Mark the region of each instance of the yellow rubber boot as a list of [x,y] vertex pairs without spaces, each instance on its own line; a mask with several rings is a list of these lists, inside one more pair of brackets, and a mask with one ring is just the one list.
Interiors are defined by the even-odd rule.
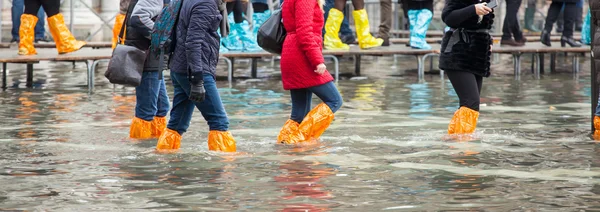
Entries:
[[157,143],[156,150],[176,150],[180,148],[181,139],[181,135],[176,131],[167,128],[164,132],[159,138]]
[[167,121],[166,117],[160,117],[156,116],[151,123],[152,129],[152,136],[153,138],[157,138],[161,136],[165,130],[166,129]]
[[383,39],[373,37],[370,32],[368,17],[366,10],[362,9],[363,10],[357,10],[353,11],[353,15],[355,23],[356,31],[359,45],[361,49],[365,49],[382,46]]
[[595,116],[593,122],[595,131],[594,132],[593,138],[596,140],[600,140],[600,118],[599,116]]
[[282,128],[278,136],[277,141],[279,143],[287,143],[290,141],[289,136],[297,132],[299,127],[299,123],[290,119],[288,119]]
[[131,124],[130,129],[130,138],[137,139],[149,139],[153,138],[152,132],[153,130],[152,126],[152,122],[148,121],[135,117],[134,117]]
[[334,115],[330,108],[325,103],[321,103],[314,108],[308,113],[299,126],[297,133],[291,134],[287,143],[296,143],[308,141],[317,140],[324,132],[329,126],[334,119]]
[[21,24],[19,30],[19,40],[20,38],[18,53],[20,55],[33,55],[37,54],[36,50],[34,46],[34,38],[35,34],[34,29],[38,20],[36,16],[28,14],[23,14],[21,17]]
[[236,143],[232,135],[229,131],[221,131],[211,130],[209,133],[208,138],[208,142],[209,150],[213,151],[232,152],[236,152]]
[[[115,17],[115,21],[113,27],[113,31],[112,46],[113,50],[116,46],[118,41],[118,37],[120,33],[122,27],[124,23],[125,15],[120,13]],[[122,41],[121,44],[122,44],[124,40],[125,33],[124,31],[124,35],[122,39],[120,40]]]
[[324,45],[325,49],[334,50],[348,50],[349,46],[341,41],[339,37],[339,33],[341,26],[341,24],[344,18],[344,14],[340,11],[334,8],[329,10],[329,15],[327,19],[325,24],[325,28]]
[[467,107],[460,107],[455,113],[448,127],[448,134],[469,134],[474,132],[476,128],[477,120],[480,113]]
[[59,54],[70,53],[78,50],[83,47],[86,43],[85,42],[76,40],[69,30],[65,24],[63,15],[60,13],[57,14],[47,19],[50,31],[56,44],[56,47]]

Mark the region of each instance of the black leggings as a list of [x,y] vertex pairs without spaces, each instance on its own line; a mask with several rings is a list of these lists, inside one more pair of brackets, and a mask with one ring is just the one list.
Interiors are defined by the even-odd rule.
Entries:
[[252,3],[253,9],[254,12],[257,13],[262,13],[268,10],[269,10],[268,5],[264,3]]
[[226,5],[228,14],[231,14],[229,13],[233,12],[234,18],[234,22],[237,23],[242,23],[244,19],[243,18],[243,5],[241,1],[240,0],[236,0],[232,2],[227,2]]
[[25,0],[24,3],[25,6],[24,13],[25,14],[36,16],[41,6],[43,6],[43,8],[48,17],[51,17],[59,13],[60,5],[60,0]]
[[480,95],[482,84],[482,76],[476,75],[468,72],[460,71],[446,71],[447,75],[453,86],[459,98],[461,107],[467,107],[475,111],[479,111],[480,101]]
[[[574,24],[576,17],[576,9],[577,11],[576,3],[564,3],[564,10],[563,15],[564,23],[562,35],[566,37],[573,37]],[[548,10],[544,30],[550,32],[552,31],[553,25],[557,20],[559,16],[561,9],[563,5],[563,2],[555,2],[553,1]]]

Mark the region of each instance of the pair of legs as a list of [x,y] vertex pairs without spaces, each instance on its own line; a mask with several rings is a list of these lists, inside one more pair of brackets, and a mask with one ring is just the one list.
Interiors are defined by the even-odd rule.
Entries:
[[[12,21],[12,28],[11,32],[12,36],[12,40],[18,42],[19,40],[19,30],[21,21],[21,17],[24,12],[24,7],[25,5],[24,0],[13,0],[11,9]],[[45,19],[45,14],[42,8],[40,8],[37,13],[36,17],[39,19],[35,27],[35,41],[41,40],[45,40],[45,24],[44,17]]]
[[[339,34],[341,25],[344,19],[343,9],[345,8],[346,0],[334,0],[334,8],[329,10],[325,26],[324,46],[326,49],[345,50],[349,49],[349,46],[341,41]],[[355,22],[357,38],[358,38],[359,47],[365,49],[381,46],[383,42],[383,39],[373,37],[370,33],[370,29],[368,20],[368,16],[364,7],[364,0],[353,0],[352,2],[354,7],[353,16]]]
[[197,102],[189,100],[189,96],[191,87],[187,74],[171,72],[171,77],[174,88],[173,107],[170,113],[170,118],[167,127],[167,131],[158,139],[157,149],[161,150],[170,149],[178,149],[180,145],[181,135],[185,133],[189,126],[195,109],[198,109],[208,124],[210,130],[208,138],[208,144],[210,150],[226,151],[235,152],[236,148],[234,139],[228,131],[229,121],[218,92],[214,76],[210,74],[203,74],[205,93],[205,100],[201,102]]
[[573,34],[574,27],[573,25],[575,21],[576,11],[577,8],[576,3],[562,2],[555,2],[553,1],[548,10],[544,30],[541,37],[541,42],[546,45],[550,47],[550,33],[554,24],[558,18],[560,12],[564,4],[564,28],[562,33],[561,44],[564,47],[567,42],[570,46],[577,47],[582,45],[576,41],[572,38]]
[[20,39],[19,46],[19,55],[29,55],[36,54],[36,51],[33,45],[34,39],[34,29],[38,20],[36,15],[42,6],[48,17],[48,22],[51,34],[56,44],[57,51],[60,54],[72,52],[78,50],[85,45],[85,42],[77,41],[71,33],[65,24],[63,15],[59,13],[60,5],[60,0],[25,0],[25,8],[24,13],[21,17],[21,24],[19,30],[19,35]]
[[[290,118],[285,124],[278,136],[278,142],[289,143],[296,143],[318,139],[322,133],[326,130],[334,118],[334,114],[341,106],[343,101],[339,92],[333,82],[329,82],[325,84],[302,89],[294,89],[290,90],[292,105],[292,110]],[[313,94],[316,95],[324,102],[311,109],[312,97]]]
[[157,138],[164,132],[166,125],[166,116],[169,110],[169,101],[164,80],[162,76],[162,72],[155,71],[151,72],[143,72],[141,84],[136,87],[136,99],[135,116],[130,127],[130,138],[141,139]]
[[[340,26],[339,36],[342,42],[348,44],[353,44],[356,40],[354,33],[349,26],[349,22],[347,17],[344,17],[344,18]],[[335,0],[326,0],[323,8],[324,12],[324,19],[327,20],[329,13],[329,12],[333,7],[334,9],[334,4]],[[323,31],[323,36],[324,36],[326,32],[324,28]]]
[[526,41],[524,37],[519,24],[518,13],[520,7],[523,0],[506,0],[506,15],[503,26],[502,30],[503,32],[501,41],[508,45],[518,46],[522,46]]
[[410,35],[410,39],[409,46],[416,49],[431,49],[431,47],[426,41],[426,34],[430,23],[433,17],[433,0],[417,1],[408,0],[410,1],[405,1],[407,11],[406,11],[409,22]]
[[539,32],[540,30],[535,26],[534,19],[536,11],[536,8],[537,0],[527,0],[527,7],[525,11],[525,17],[524,24],[525,24],[524,28],[529,31],[532,32]]
[[244,14],[244,6],[241,0],[235,0],[231,2],[227,2],[226,6],[227,8],[230,27],[230,33],[226,38],[222,39],[223,49],[238,51],[260,51],[261,49],[258,45],[256,41],[256,37],[253,32],[248,29],[247,25],[244,21],[243,12]]
[[460,134],[473,133],[476,127],[477,121],[479,115],[480,95],[483,77],[468,72],[458,71],[446,71],[447,75],[453,86],[459,98],[460,104],[460,108],[455,113],[449,125],[448,130],[448,134]]

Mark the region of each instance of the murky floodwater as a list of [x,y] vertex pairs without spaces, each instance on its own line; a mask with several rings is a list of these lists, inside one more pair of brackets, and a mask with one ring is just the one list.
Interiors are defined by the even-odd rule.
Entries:
[[[545,75],[539,81],[525,73],[520,81],[515,81],[510,73],[510,59],[494,66],[496,76],[484,81],[481,116],[475,141],[460,143],[443,140],[447,125],[459,102],[450,83],[434,75],[426,75],[426,82],[419,83],[413,70],[415,64],[401,57],[399,64],[392,64],[391,58],[363,59],[366,78],[344,79],[338,84],[345,102],[331,127],[324,135],[321,143],[301,146],[275,145],[277,133],[291,111],[288,92],[283,91],[277,77],[263,78],[277,72],[269,69],[269,61],[261,63],[261,80],[239,80],[231,89],[226,82],[219,82],[222,97],[231,121],[231,130],[236,139],[240,156],[208,152],[206,141],[208,129],[199,112],[195,114],[189,132],[183,136],[181,152],[174,154],[154,154],[155,140],[135,141],[127,139],[135,101],[132,88],[114,88],[98,73],[96,94],[87,95],[83,67],[71,71],[69,64],[44,64],[35,73],[35,89],[24,89],[24,67],[15,66],[9,75],[10,85],[17,86],[0,93],[0,197],[0,210],[99,211],[185,210],[190,211],[367,211],[393,210],[416,211],[462,210],[477,211],[559,211],[600,210],[600,146],[589,138],[590,108],[589,61],[582,60],[583,74],[576,79],[567,71]],[[343,72],[351,72],[352,63],[344,62]]]

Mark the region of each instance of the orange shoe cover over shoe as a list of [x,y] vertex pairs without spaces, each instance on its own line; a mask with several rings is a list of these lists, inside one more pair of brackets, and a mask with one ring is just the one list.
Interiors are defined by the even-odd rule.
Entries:
[[80,41],[76,40],[65,24],[63,14],[59,13],[47,19],[50,31],[54,40],[56,44],[56,48],[59,54],[70,53],[78,50],[83,47],[86,43],[84,41]]
[[[120,13],[115,17],[115,21],[113,27],[113,31],[112,46],[113,50],[116,46],[118,42],[118,37],[122,28],[125,17],[125,15]],[[121,41],[122,41],[121,44],[123,43],[125,35],[125,32]]]
[[153,138],[157,138],[161,136],[165,130],[167,125],[167,121],[166,117],[160,117],[156,116],[151,123],[152,125],[152,136]]
[[156,150],[176,150],[180,148],[181,136],[178,132],[167,128],[164,132],[159,138],[157,143]]
[[38,18],[35,16],[27,14],[23,14],[21,17],[21,24],[19,28],[19,39],[20,39],[18,51],[18,55],[34,55],[37,53],[34,44],[34,39],[35,33],[34,31]]
[[593,121],[595,132],[594,130],[594,134],[593,136],[594,140],[600,140],[600,118],[599,116],[595,116]]
[[296,143],[314,140],[318,139],[330,125],[334,118],[334,115],[330,108],[325,103],[321,103],[311,110],[306,116],[301,123],[298,128],[298,132],[293,134],[289,136],[290,140],[286,143]]
[[449,124],[448,129],[448,134],[469,134],[474,132],[476,128],[477,120],[478,120],[479,112],[466,107],[460,107],[455,113]]
[[153,138],[152,133],[152,124],[150,121],[146,121],[142,119],[135,117],[134,117],[131,124],[130,129],[130,138],[137,139],[149,139]]
[[297,132],[299,127],[299,123],[290,119],[288,119],[284,125],[279,133],[277,140],[278,143],[287,143],[291,140],[289,140],[290,135],[291,135]]
[[232,152],[236,152],[236,143],[232,135],[229,131],[220,131],[212,130],[209,132],[208,139],[208,144],[209,150],[213,151]]

